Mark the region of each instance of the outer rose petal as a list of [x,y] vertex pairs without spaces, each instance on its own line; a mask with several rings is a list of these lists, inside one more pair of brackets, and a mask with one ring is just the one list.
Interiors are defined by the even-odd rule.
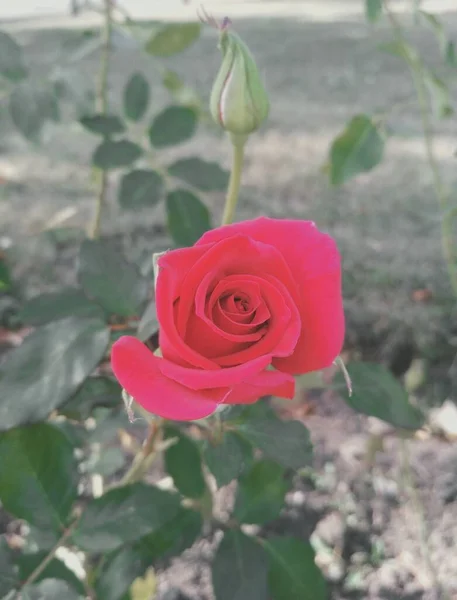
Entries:
[[273,370],[271,371],[264,371],[253,377],[247,382],[234,386],[229,393],[224,399],[223,404],[246,404],[255,402],[261,397],[271,395],[279,397],[293,399],[295,392],[295,381],[293,376],[288,374]]
[[227,393],[227,389],[214,389],[207,391],[194,391],[164,376],[160,369],[160,364],[163,359],[154,356],[152,352],[141,342],[136,338],[128,336],[123,336],[112,346],[111,362],[113,370],[121,386],[146,410],[167,419],[178,420],[197,420],[208,416],[214,412]]
[[284,371],[297,374],[321,369],[330,365],[341,350],[344,338],[344,317],[341,290],[341,273],[339,252],[333,239],[316,228],[315,224],[309,221],[271,219],[263,217],[226,226],[205,233],[195,246],[214,243],[239,234],[247,235],[257,241],[272,245],[281,252],[299,287],[301,296],[299,307],[302,323],[302,333],[292,356],[277,359],[273,361],[274,366]]

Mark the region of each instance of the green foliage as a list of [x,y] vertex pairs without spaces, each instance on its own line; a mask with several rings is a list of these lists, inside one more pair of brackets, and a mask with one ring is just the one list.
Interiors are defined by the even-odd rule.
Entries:
[[275,462],[269,459],[264,459],[254,464],[250,471],[240,476],[233,516],[241,523],[263,524],[276,518],[283,507],[285,495],[289,487],[285,477],[284,469]]
[[264,545],[269,557],[269,565],[268,582],[272,600],[327,600],[329,596],[324,578],[315,563],[314,551],[309,543],[290,537],[275,537],[267,540]]
[[144,169],[138,169],[125,174],[122,178],[120,183],[118,200],[121,206],[127,210],[137,210],[144,207],[152,207],[162,199],[164,184],[162,176],[156,171]]
[[111,140],[104,140],[95,150],[92,159],[93,165],[103,170],[108,170],[131,166],[136,161],[142,156],[143,152],[142,148],[133,142],[126,140],[121,140],[117,141]]
[[19,317],[26,325],[37,326],[42,325],[65,318],[73,316],[76,317],[96,318],[103,320],[105,316],[104,312],[100,306],[88,299],[82,290],[75,288],[65,288],[57,292],[47,293],[36,296],[26,302],[23,306],[19,313]]
[[7,262],[0,255],[0,292],[6,292],[11,289],[12,284],[12,280],[9,268]]
[[175,177],[188,184],[203,191],[222,191],[227,188],[229,177],[229,173],[223,169],[215,162],[208,162],[196,157],[181,159],[177,161],[168,168],[168,171],[171,176]]
[[353,391],[351,396],[347,391],[342,373],[336,376],[335,383],[342,392],[344,398],[348,405],[358,412],[381,419],[397,427],[407,429],[416,429],[422,426],[424,418],[420,410],[410,404],[407,392],[397,379],[386,369],[380,365],[372,363],[355,362],[348,365],[348,371],[351,378]]
[[148,534],[158,530],[174,519],[180,510],[179,496],[161,490],[156,487],[140,483],[136,483],[127,486],[116,488],[93,500],[87,505],[78,524],[73,537],[75,543],[84,550],[94,552],[103,552],[116,550],[124,544],[138,540]]
[[312,458],[312,446],[307,428],[300,421],[283,421],[278,418],[271,409],[261,405],[252,407],[237,428],[238,432],[244,435],[249,442],[261,450],[266,457],[274,460],[286,468],[299,469],[310,465]]
[[22,589],[21,596],[24,600],[83,600],[84,595],[78,593],[74,590],[65,582],[58,579],[46,579],[37,584],[27,586]]
[[53,88],[49,86],[40,86],[32,82],[26,80],[16,86],[10,96],[9,101],[9,110],[12,121],[16,127],[24,137],[34,142],[39,142],[41,132],[46,122],[50,120],[58,120],[59,116],[59,110],[56,97]]
[[382,0],[365,0],[365,12],[367,20],[373,23],[379,20],[382,15],[383,11]]
[[110,408],[119,408],[121,401],[121,388],[115,381],[106,377],[89,377],[78,390],[60,409],[60,414],[64,415],[71,419],[82,421],[90,417],[95,408],[101,407]]
[[167,426],[164,431],[165,439],[175,439],[176,441],[165,452],[165,467],[167,471],[172,477],[176,488],[185,496],[192,498],[200,498],[204,493],[206,489],[206,483],[203,475],[200,452],[197,444],[175,427]]
[[199,23],[172,23],[166,24],[156,30],[146,44],[146,51],[151,54],[158,57],[167,57],[182,52],[199,38],[201,27]]
[[335,185],[341,184],[361,173],[369,171],[379,164],[382,158],[384,149],[384,138],[378,127],[371,118],[365,115],[358,115],[351,120],[342,134],[335,139],[330,150],[330,163],[329,170],[331,183]]
[[24,519],[39,529],[55,533],[57,539],[68,521],[70,512],[77,495],[77,466],[72,446],[64,435],[51,425],[41,423],[27,427],[19,428],[0,434],[0,461],[2,465],[0,472],[0,499],[4,508],[17,518]]
[[81,246],[79,260],[79,280],[86,294],[98,302],[107,312],[124,317],[130,317],[138,314],[146,301],[149,287],[148,281],[140,274],[136,266],[127,262],[123,255],[109,242],[101,241],[85,240]]
[[166,147],[176,145],[184,142],[191,138],[195,132],[197,124],[197,116],[194,110],[190,108],[182,106],[170,106],[165,109],[154,118],[149,130],[149,137],[151,145],[156,148]]
[[117,115],[113,115],[94,114],[96,115],[88,115],[81,118],[80,122],[83,127],[92,133],[106,137],[118,134],[121,134],[125,132],[125,127],[123,122]]
[[13,82],[21,81],[27,74],[27,69],[25,65],[23,53],[21,46],[8,34],[6,32],[0,31],[0,75]]
[[206,442],[203,449],[203,457],[208,468],[214,476],[219,487],[226,485],[236,478],[242,473],[251,465],[253,458],[253,453],[252,446],[240,436],[237,433],[228,431],[219,442]]
[[[46,566],[37,578],[36,583],[46,579],[54,579],[64,581],[74,590],[84,596],[84,587],[82,583],[72,570],[67,567],[60,559],[53,558]],[[25,581],[41,564],[47,556],[47,552],[39,552],[31,554],[22,554],[16,559],[19,570],[19,577],[21,581]]]
[[212,564],[212,580],[216,600],[267,600],[267,558],[262,547],[251,538],[237,530],[231,530],[226,532],[218,548]]
[[9,547],[5,537],[1,534],[0,539],[0,598],[2,598],[18,585],[19,581],[17,570],[14,564],[13,552]]
[[190,191],[182,189],[178,189],[167,194],[166,203],[168,229],[177,246],[191,246],[207,231],[211,228],[209,211],[199,198]]
[[149,104],[150,92],[149,84],[145,77],[140,73],[134,73],[127,83],[124,89],[123,105],[126,117],[132,121],[138,121],[142,119],[146,112]]
[[12,351],[0,367],[0,431],[4,431],[25,423],[43,420],[54,410],[60,406],[73,394],[98,364],[106,352],[109,336],[109,332],[105,324],[97,319],[86,319],[72,317],[55,322],[49,323],[30,334],[19,347]]

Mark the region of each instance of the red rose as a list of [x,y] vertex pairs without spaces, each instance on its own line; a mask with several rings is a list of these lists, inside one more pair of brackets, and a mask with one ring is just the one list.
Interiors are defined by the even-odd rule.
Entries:
[[112,368],[121,385],[146,410],[169,419],[190,420],[206,417],[215,411],[219,404],[251,403],[266,395],[292,398],[294,394],[294,375],[321,369],[330,365],[341,351],[344,334],[344,320],[341,291],[340,257],[334,239],[319,231],[312,222],[260,218],[218,228],[207,233],[192,247],[171,251],[160,257],[156,293],[157,314],[160,327],[160,346],[163,357],[155,357],[144,344],[134,337],[123,337],[114,344],[112,351]]

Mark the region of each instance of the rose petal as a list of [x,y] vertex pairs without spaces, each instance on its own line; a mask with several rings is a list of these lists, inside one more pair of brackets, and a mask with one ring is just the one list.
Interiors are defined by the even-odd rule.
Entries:
[[129,336],[123,336],[112,346],[111,362],[114,373],[122,387],[146,410],[167,419],[178,420],[196,420],[206,417],[214,412],[220,402],[227,393],[227,389],[217,389],[197,391],[188,388],[168,378],[161,373],[160,364],[166,360],[154,356],[142,342],[136,338]]
[[247,404],[255,402],[262,397],[271,395],[283,398],[293,399],[295,392],[295,381],[293,376],[279,371],[271,370],[262,372],[251,378],[247,382],[234,386],[222,402],[225,404]]
[[205,233],[195,246],[217,243],[240,234],[248,235],[256,241],[274,245],[283,256],[299,287],[301,298],[298,302],[302,323],[302,333],[294,352],[290,357],[274,359],[274,366],[290,373],[303,373],[321,369],[330,365],[341,350],[344,339],[344,317],[341,290],[341,278],[340,255],[333,239],[316,228],[315,224],[309,221],[293,220],[279,220],[262,217],[257,219],[226,226]]

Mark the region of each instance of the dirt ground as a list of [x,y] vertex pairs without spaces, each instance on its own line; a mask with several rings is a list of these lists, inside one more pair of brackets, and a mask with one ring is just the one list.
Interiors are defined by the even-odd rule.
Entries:
[[[345,304],[348,324],[347,346],[365,358],[380,360],[394,367],[408,355],[427,359],[430,375],[423,400],[431,405],[455,396],[456,373],[453,364],[457,343],[456,312],[441,254],[439,216],[423,149],[421,127],[410,79],[401,61],[380,51],[378,46],[390,40],[388,26],[368,27],[358,11],[348,11],[343,18],[263,17],[236,19],[236,30],[248,41],[265,75],[273,109],[267,127],[249,142],[239,219],[262,214],[314,220],[336,237],[343,256]],[[273,526],[315,535],[321,563],[333,585],[332,599],[428,600],[457,598],[455,548],[457,541],[457,448],[435,438],[409,442],[412,474],[404,474],[401,441],[390,436],[370,469],[363,460],[373,423],[352,414],[336,397],[326,394],[312,399],[316,412],[306,420],[316,443],[316,469],[313,476],[299,478],[282,520]],[[30,293],[74,279],[77,241],[92,212],[94,197],[88,165],[94,141],[69,119],[48,128],[44,143],[36,148],[23,141],[3,118],[0,122],[0,243],[21,242],[25,248],[18,256],[17,275],[27,280]],[[340,188],[331,188],[322,171],[330,143],[349,118],[360,112],[387,114],[390,134],[385,159],[379,168]],[[133,261],[148,261],[151,252],[167,246],[162,207],[126,215],[117,207],[113,180],[103,227],[104,234],[115,237]],[[21,23],[8,23],[18,34],[38,75],[56,67],[81,33],[68,28],[21,27]],[[207,99],[219,59],[213,31],[205,31],[201,40],[184,55],[166,62]],[[209,600],[207,563],[211,554],[212,543],[206,542],[192,549],[161,578],[161,591],[173,584],[180,586],[195,600]],[[167,97],[157,80],[153,63],[118,36],[110,81],[112,107],[119,103],[120,89],[134,68],[143,70],[151,80],[155,111],[166,103]],[[449,186],[457,190],[456,158],[457,124],[455,118],[436,123],[436,153]],[[196,154],[229,165],[229,146],[204,125],[194,140],[169,153],[170,158]],[[406,20],[408,32],[432,67],[441,64],[436,41],[430,32]],[[80,90],[92,82],[96,69],[96,57],[88,57],[70,69]],[[44,229],[64,226],[70,239],[57,245],[42,237]],[[447,30],[457,36],[457,8],[442,14]],[[206,198],[217,220],[224,199],[217,194]],[[446,586],[449,595],[439,594],[436,577]]]

